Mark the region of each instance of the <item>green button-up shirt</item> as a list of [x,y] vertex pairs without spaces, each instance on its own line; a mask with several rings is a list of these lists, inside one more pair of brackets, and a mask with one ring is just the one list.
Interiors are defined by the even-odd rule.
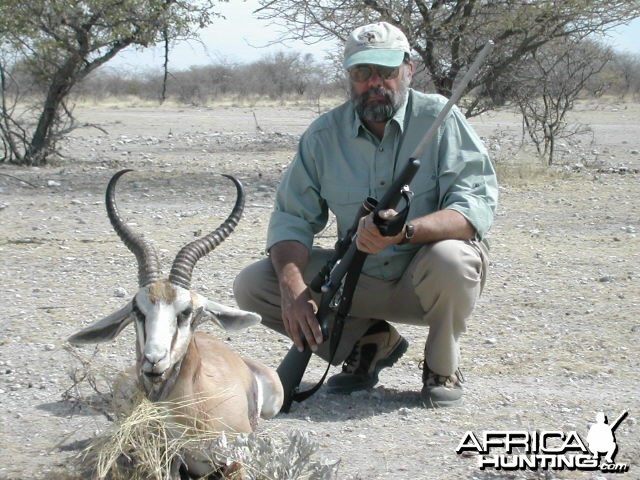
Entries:
[[[317,118],[302,136],[294,159],[284,174],[277,192],[267,236],[267,251],[276,243],[295,239],[311,249],[315,235],[327,225],[329,210],[335,215],[340,238],[350,228],[361,204],[369,196],[381,199],[392,180],[399,174],[446,103],[443,96],[409,90],[406,103],[387,124],[381,141],[365,128],[350,101]],[[478,239],[483,239],[492,224],[498,197],[498,187],[494,169],[482,142],[458,109],[454,107],[421,157],[421,166],[411,185],[414,196],[409,213],[409,219],[423,216],[441,209],[457,210],[475,227]],[[385,279],[399,278],[421,245],[408,244],[392,246],[375,255],[369,255],[363,269],[364,274]]]

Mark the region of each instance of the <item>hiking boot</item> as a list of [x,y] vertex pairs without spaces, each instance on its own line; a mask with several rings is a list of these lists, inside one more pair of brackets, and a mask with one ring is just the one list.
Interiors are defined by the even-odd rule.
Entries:
[[452,375],[446,376],[440,375],[430,370],[425,361],[421,361],[421,366],[423,373],[422,377],[423,385],[421,395],[424,406],[430,408],[439,408],[453,406],[461,404],[463,392],[462,383],[465,382],[461,372],[458,368]]
[[370,327],[360,340],[355,344],[351,352],[343,364],[341,373],[331,377],[327,383],[329,393],[336,393],[347,394],[354,391],[363,390],[373,387],[378,381],[378,374],[383,368],[390,367],[404,354],[408,347],[408,342],[390,325],[385,321],[379,321]]

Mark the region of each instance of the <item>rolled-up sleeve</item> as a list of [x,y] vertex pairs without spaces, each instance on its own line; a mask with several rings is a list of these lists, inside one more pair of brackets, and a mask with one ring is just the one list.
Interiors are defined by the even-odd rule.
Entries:
[[480,139],[467,122],[463,116],[456,107],[452,112],[447,121],[441,139],[439,150],[440,162],[439,166],[438,181],[440,193],[439,208],[455,210],[461,214],[472,224],[476,231],[479,239],[484,238],[492,225],[498,201],[498,187],[494,168],[486,150]]
[[321,231],[326,225],[328,218],[328,208],[326,203],[320,195],[320,191],[317,168],[313,160],[313,152],[312,141],[304,134],[299,143],[298,149],[295,157],[283,175],[276,194],[274,209],[271,215],[267,235],[266,251],[268,251],[274,244],[287,240],[294,240],[301,243],[311,250],[313,243],[314,235]]

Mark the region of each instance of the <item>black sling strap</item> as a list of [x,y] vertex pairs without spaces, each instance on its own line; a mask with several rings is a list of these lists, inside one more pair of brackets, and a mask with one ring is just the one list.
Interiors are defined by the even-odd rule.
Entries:
[[[330,336],[330,354],[326,369],[320,380],[310,389],[303,391],[296,390],[292,396],[292,401],[302,402],[318,391],[324,383],[335,357],[341,339],[345,321],[350,312],[353,298],[361,272],[368,254],[356,249],[347,271],[342,289]],[[402,230],[408,216],[412,195],[409,189],[402,189],[401,194],[406,203],[405,208],[390,221],[384,221],[378,217],[373,220],[379,220],[378,227],[383,234],[389,236],[394,236]],[[367,201],[375,208],[377,201],[370,197]]]
[[324,383],[335,357],[341,339],[345,321],[350,311],[352,301],[361,271],[368,254],[357,251],[346,274],[345,279],[344,286],[340,294],[340,299],[337,311],[334,317],[334,321],[330,336],[330,353],[326,369],[320,380],[311,388],[307,390],[301,391],[296,390],[292,397],[292,401],[301,402],[305,400],[317,392]]

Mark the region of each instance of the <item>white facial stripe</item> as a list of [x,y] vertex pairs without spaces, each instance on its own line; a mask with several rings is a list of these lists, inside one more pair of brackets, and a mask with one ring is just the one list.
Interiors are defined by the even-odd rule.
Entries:
[[[190,326],[186,325],[183,329],[178,323],[177,316],[191,307],[191,295],[189,291],[176,286],[176,298],[170,305],[162,301],[152,302],[147,288],[140,290],[136,296],[135,301],[138,308],[144,317],[144,323],[136,322],[136,328],[139,346],[142,356],[143,368],[149,369],[153,364],[155,373],[159,373],[170,368],[175,363],[180,361],[191,338]],[[172,353],[172,347],[177,351]]]
[[176,316],[174,305],[158,304],[160,305],[154,305],[151,311],[147,315],[145,324],[146,342],[144,349],[145,356],[148,356],[150,361],[164,359],[168,360],[168,356],[170,351],[173,338],[176,331],[177,325],[175,318]]

